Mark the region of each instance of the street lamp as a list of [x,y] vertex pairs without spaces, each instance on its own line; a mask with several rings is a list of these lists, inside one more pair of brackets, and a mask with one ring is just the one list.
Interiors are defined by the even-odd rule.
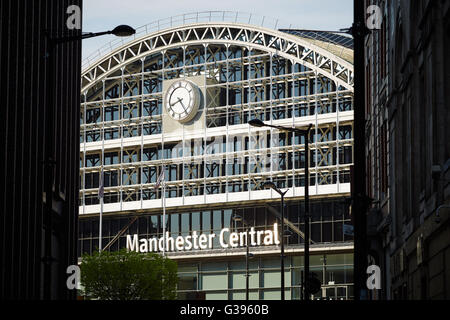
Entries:
[[[304,254],[305,259],[304,285],[305,291],[304,298],[309,301],[309,294],[306,292],[308,288],[309,274],[309,250],[310,234],[309,227],[310,223],[309,204],[309,153],[310,131],[312,127],[312,123],[305,129],[293,127],[287,127],[267,124],[262,121],[258,119],[253,119],[248,122],[249,125],[256,127],[268,127],[277,129],[283,131],[298,133],[305,136],[305,231]],[[282,239],[282,250],[284,249],[283,246],[283,236]],[[284,224],[284,220],[282,218],[282,224]],[[284,296],[284,292],[283,290],[282,296]],[[272,186],[269,187],[273,188]],[[284,281],[283,284],[284,287]]]
[[281,300],[285,300],[285,282],[284,277],[285,279],[284,256],[284,203],[284,196],[288,191],[283,192],[272,182],[266,182],[263,184],[263,188],[270,188],[280,194],[281,198]]
[[119,25],[112,30],[94,33],[92,32],[82,33],[77,35],[71,36],[65,36],[57,38],[53,38],[49,37],[49,40],[55,44],[87,39],[104,35],[112,34],[118,37],[127,37],[135,34],[136,30],[130,26],[126,25]]
[[246,276],[246,300],[249,300],[249,276],[250,278],[249,271],[249,258],[253,256],[249,252],[249,239],[248,224],[245,222],[244,221],[242,217],[238,215],[233,216],[233,218],[234,222],[239,222],[239,221],[244,225],[246,226]]
[[126,25],[120,25],[110,31],[95,33],[82,33],[71,36],[56,37],[46,30],[46,35],[47,45],[45,58],[47,59],[47,80],[48,78],[46,97],[47,110],[45,110],[45,159],[43,163],[44,167],[45,205],[46,209],[43,223],[45,228],[44,234],[44,245],[45,249],[42,261],[44,264],[44,299],[51,299],[51,265],[54,261],[52,254],[52,229],[53,197],[54,193],[53,189],[56,164],[55,144],[51,142],[54,135],[55,108],[54,97],[54,71],[54,63],[53,58],[56,45],[73,41],[78,41],[107,34],[113,34],[120,37],[125,37],[135,34],[135,30],[131,27]]

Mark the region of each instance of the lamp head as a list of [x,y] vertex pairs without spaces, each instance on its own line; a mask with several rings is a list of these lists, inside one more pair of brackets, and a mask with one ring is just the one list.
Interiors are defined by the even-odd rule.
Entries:
[[276,185],[273,182],[269,181],[264,183],[262,184],[264,185],[262,185],[264,189],[268,189],[271,188],[275,190],[277,189]]
[[110,32],[114,35],[120,37],[127,37],[132,35],[136,33],[136,30],[133,28],[127,25],[120,25],[116,27]]
[[242,221],[242,217],[239,215],[234,215],[232,219],[237,222]]
[[255,127],[262,127],[266,126],[263,121],[262,121],[258,119],[253,119],[249,121],[248,120],[248,124]]

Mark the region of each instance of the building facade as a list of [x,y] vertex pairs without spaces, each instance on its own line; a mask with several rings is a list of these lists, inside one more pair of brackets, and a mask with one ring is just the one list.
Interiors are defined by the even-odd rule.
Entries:
[[366,40],[366,121],[367,193],[373,200],[368,216],[368,225],[372,262],[381,266],[383,278],[381,289],[372,295],[377,299],[448,299],[450,295],[450,226],[448,218],[450,189],[449,184],[450,149],[449,132],[449,107],[446,95],[449,90],[449,65],[450,3],[446,1],[366,1],[366,5],[378,5],[383,19],[380,30],[373,30]]
[[[281,290],[280,255],[281,228],[280,197],[275,191],[262,189],[263,182],[272,181],[281,189],[288,189],[285,199],[285,287],[287,299],[299,299],[301,295],[304,236],[304,187],[308,184],[311,201],[311,269],[321,281],[322,289],[314,298],[351,299],[353,295],[353,236],[344,233],[345,226],[351,223],[347,199],[350,195],[350,169],[353,163],[353,52],[351,39],[331,33],[284,29],[265,23],[251,24],[252,17],[232,12],[208,12],[170,18],[140,28],[133,39],[110,48],[85,64],[82,75],[80,126],[80,183],[79,256],[99,249],[99,216],[102,212],[101,247],[105,250],[129,249],[143,252],[158,251],[177,261],[180,280],[178,287],[179,298],[241,299],[245,297],[246,257],[248,260],[250,299],[279,299]],[[273,129],[249,127],[248,121],[256,118],[273,125],[305,127],[312,123],[309,181],[305,182],[305,137]],[[247,239],[251,256],[246,255]],[[99,200],[99,188],[105,195]]]
[[[66,288],[66,268],[70,265],[75,265],[77,261],[78,176],[79,132],[81,57],[81,40],[58,45],[51,55],[49,48],[49,36],[53,38],[65,35],[78,35],[82,30],[68,28],[66,22],[71,15],[67,13],[70,6],[78,7],[81,19],[82,0],[66,1],[30,1],[15,0],[0,2],[0,32],[1,44],[0,75],[2,99],[0,122],[0,140],[2,147],[0,154],[0,232],[1,242],[0,299],[26,300],[51,299],[74,299],[77,293]],[[49,114],[54,115],[50,121]]]

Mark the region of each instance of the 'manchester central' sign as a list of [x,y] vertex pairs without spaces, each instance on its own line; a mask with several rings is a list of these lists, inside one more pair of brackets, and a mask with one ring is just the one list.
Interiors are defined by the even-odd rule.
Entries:
[[[126,244],[127,250],[139,252],[143,253],[148,252],[167,251],[185,251],[203,249],[213,249],[213,240],[217,234],[198,234],[193,230],[192,235],[172,237],[166,231],[166,237],[142,239],[139,239],[137,234],[131,235],[127,235],[127,240]],[[268,245],[279,245],[280,243],[277,224],[275,223],[272,230],[265,230],[257,231],[252,227],[248,232],[248,236],[250,241],[249,245],[253,246]],[[247,245],[247,232],[230,232],[230,228],[223,228],[219,235],[219,243],[222,248],[234,248],[240,246],[242,247]]]

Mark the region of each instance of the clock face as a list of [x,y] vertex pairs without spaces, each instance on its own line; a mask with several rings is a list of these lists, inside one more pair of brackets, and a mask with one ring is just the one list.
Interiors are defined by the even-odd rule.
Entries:
[[191,120],[194,118],[198,111],[200,99],[199,88],[189,81],[185,80],[180,80],[175,82],[170,86],[166,92],[165,97],[165,107],[168,113],[173,119],[183,123]]

